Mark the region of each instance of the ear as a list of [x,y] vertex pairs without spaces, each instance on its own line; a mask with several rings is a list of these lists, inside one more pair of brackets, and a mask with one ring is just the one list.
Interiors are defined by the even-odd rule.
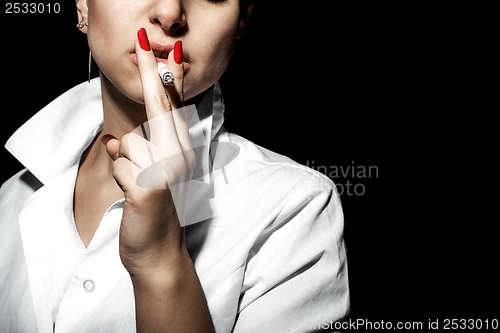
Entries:
[[246,11],[241,11],[240,20],[239,18],[238,32],[236,38],[237,39],[239,39],[241,37],[246,26],[250,17],[254,4],[252,3],[247,7]]
[[78,17],[78,23],[83,23],[84,25],[80,29],[81,33],[87,34],[88,15],[88,11],[87,0],[76,0],[77,13]]

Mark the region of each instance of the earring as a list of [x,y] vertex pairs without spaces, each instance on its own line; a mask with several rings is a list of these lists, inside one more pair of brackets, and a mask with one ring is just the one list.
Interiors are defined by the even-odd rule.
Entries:
[[88,22],[85,22],[84,24],[83,20],[79,22],[76,26],[77,28],[81,29],[85,26],[88,26]]
[[89,56],[88,73],[88,83],[90,83],[91,75],[91,69],[92,57],[92,53],[89,47]]
[[[88,70],[88,81],[90,84],[91,72],[92,54],[90,48],[89,47],[89,53]],[[83,22],[83,20],[82,20],[75,26],[81,30],[84,27],[88,26],[88,22]]]

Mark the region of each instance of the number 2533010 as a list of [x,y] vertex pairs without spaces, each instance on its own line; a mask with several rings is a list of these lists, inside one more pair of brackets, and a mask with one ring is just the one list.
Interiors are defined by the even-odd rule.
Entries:
[[59,3],[11,3],[9,2],[5,4],[5,13],[8,14],[52,14],[52,13],[56,14],[61,11],[61,7]]

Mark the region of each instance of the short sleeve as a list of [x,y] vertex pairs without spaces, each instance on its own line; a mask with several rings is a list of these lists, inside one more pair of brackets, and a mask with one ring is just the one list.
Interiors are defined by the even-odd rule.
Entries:
[[341,204],[333,182],[318,175],[311,173],[299,181],[287,195],[282,209],[278,217],[262,232],[249,253],[236,322],[233,329],[233,333],[266,332],[310,332],[326,327],[345,316],[349,309],[349,293],[346,254],[343,232],[344,219]]

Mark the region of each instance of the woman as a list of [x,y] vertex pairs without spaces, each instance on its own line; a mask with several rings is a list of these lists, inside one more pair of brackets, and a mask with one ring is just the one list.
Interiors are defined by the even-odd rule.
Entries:
[[250,16],[252,4],[236,0],[209,1],[205,0],[77,0],[78,26],[87,36],[92,56],[100,71],[100,78],[71,89],[42,110],[11,137],[5,147],[27,167],[3,184],[0,194],[0,285],[0,327],[9,332],[258,332],[313,331],[344,316],[348,309],[347,267],[343,239],[343,217],[340,202],[333,183],[318,173],[228,132],[222,127],[224,106],[218,80],[228,66],[234,47]]

